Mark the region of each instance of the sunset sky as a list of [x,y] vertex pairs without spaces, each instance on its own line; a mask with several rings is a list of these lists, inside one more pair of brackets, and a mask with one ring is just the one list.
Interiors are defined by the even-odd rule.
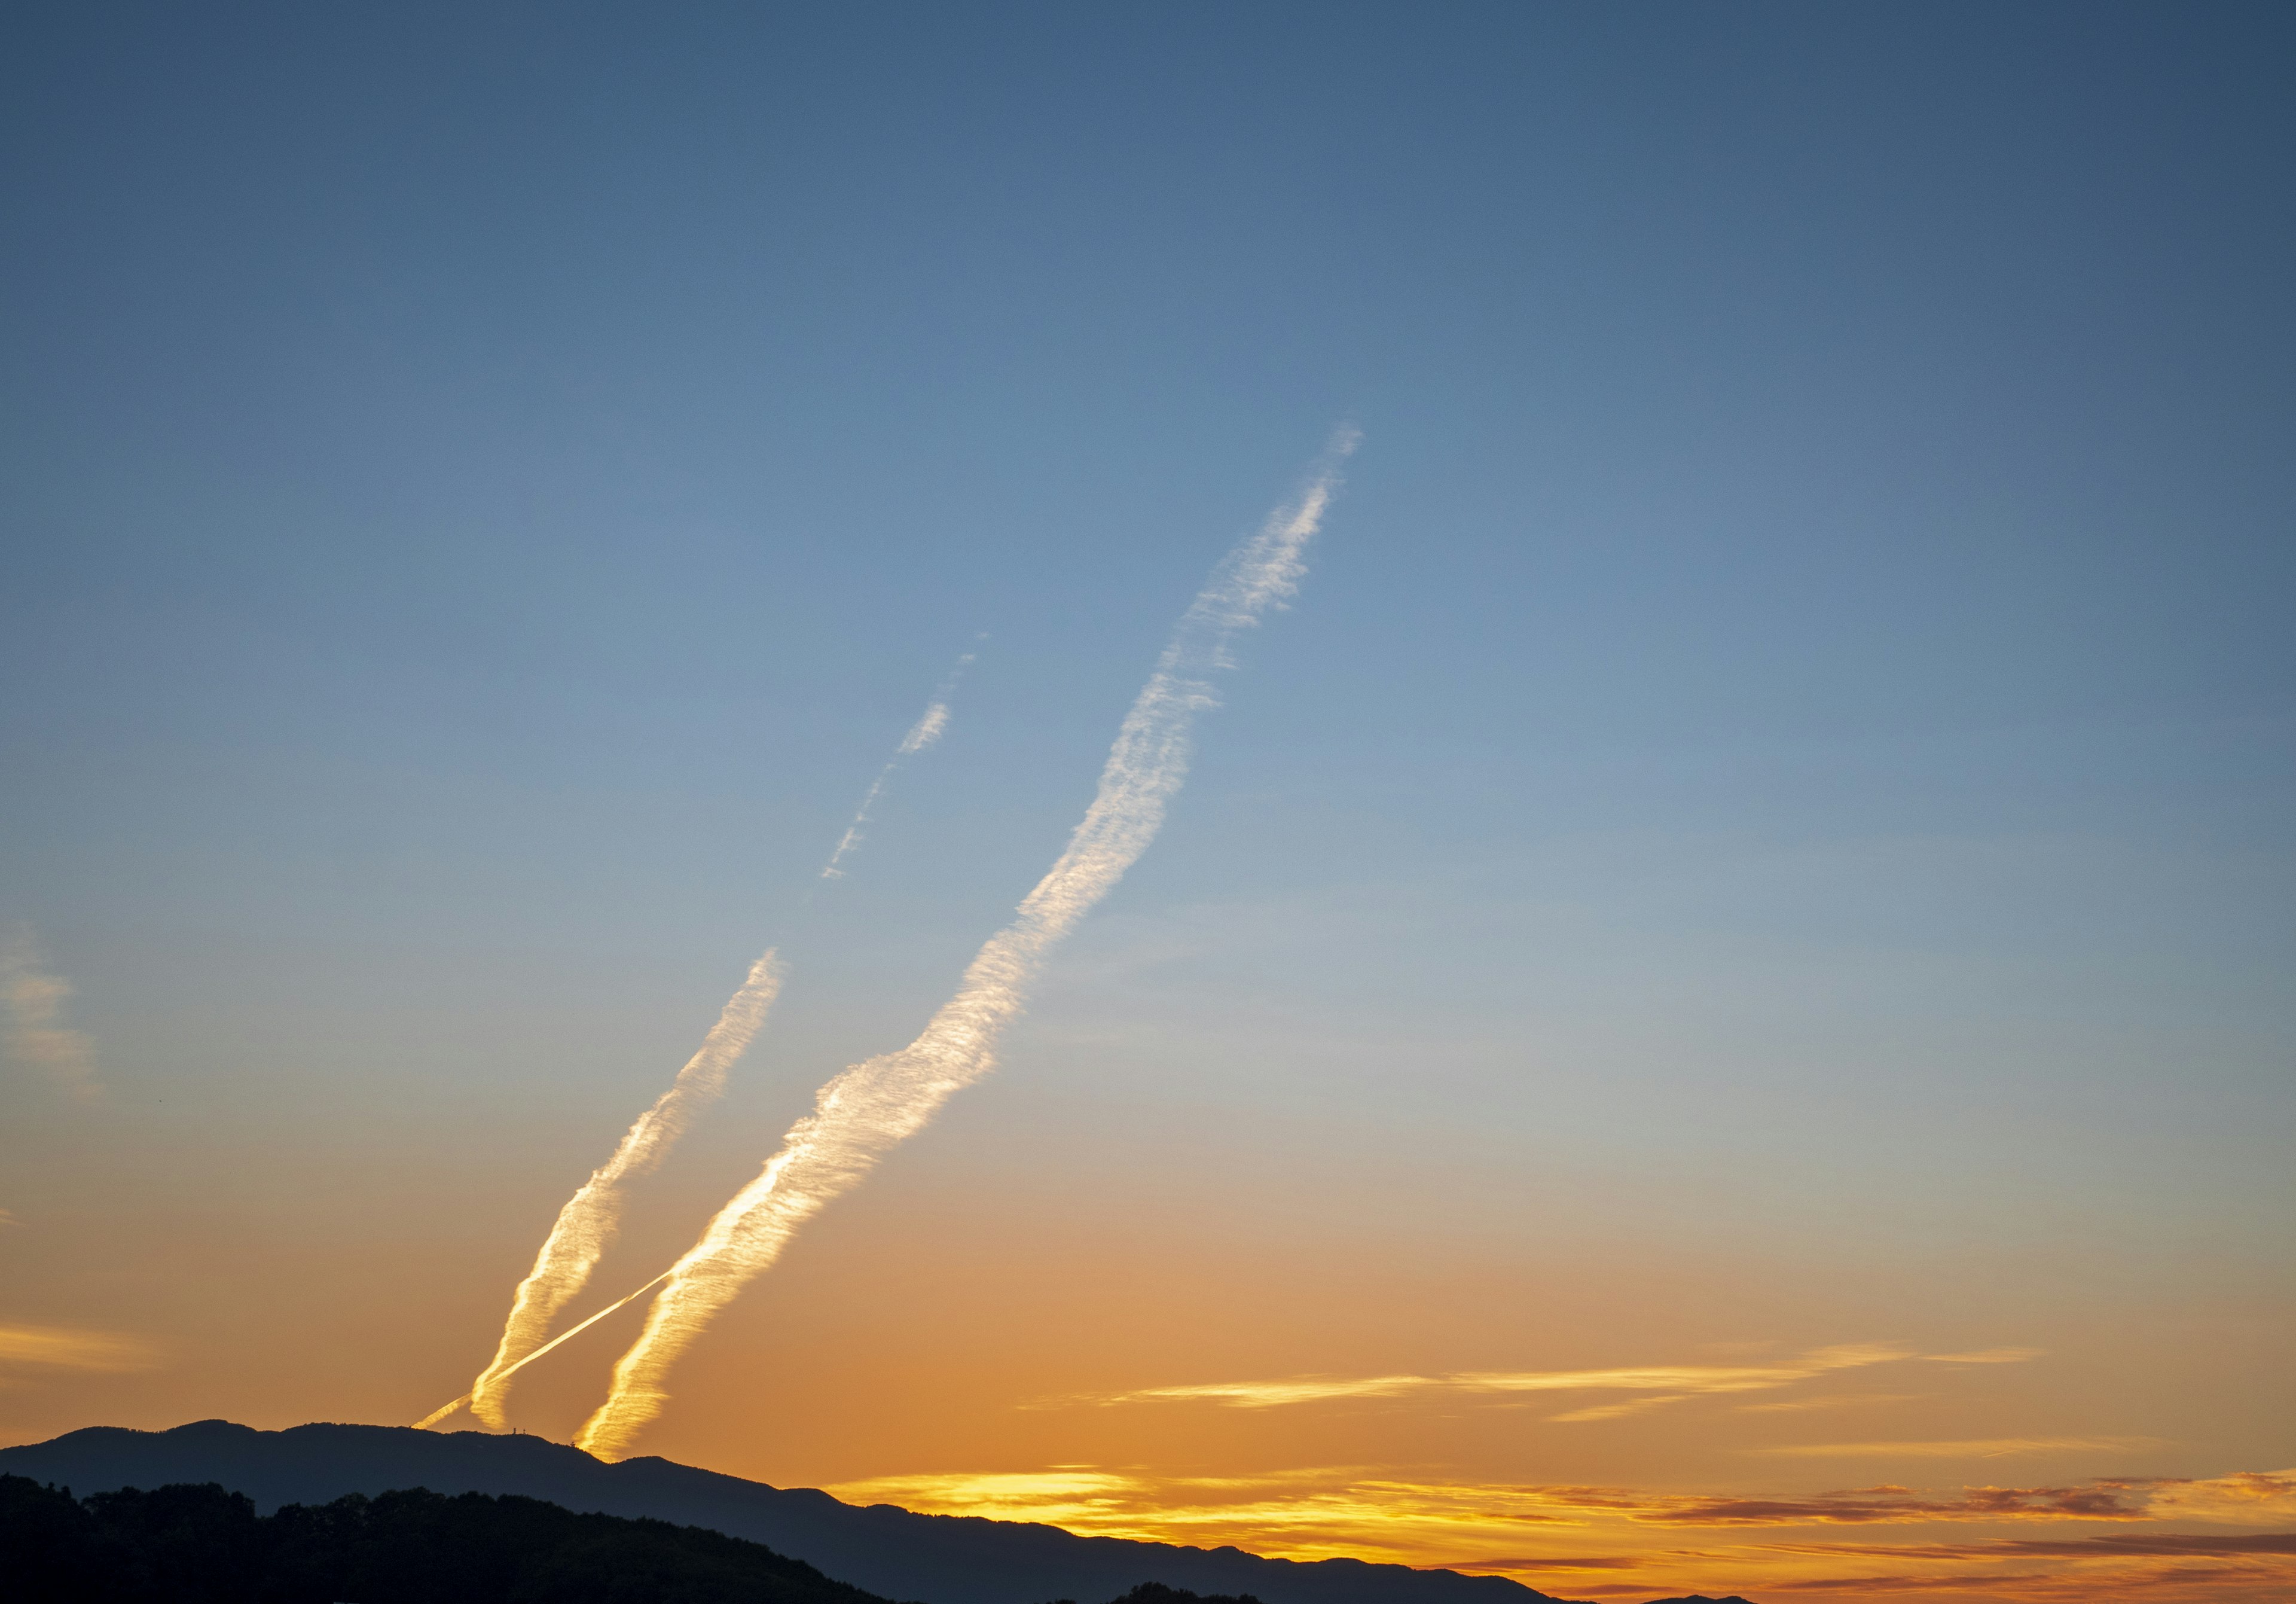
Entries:
[[[2296,12],[2274,4],[167,5],[28,4],[0,24],[0,1444],[99,1425],[411,1423],[472,1388],[558,1210],[685,1065],[768,947],[781,991],[724,1088],[648,1175],[559,1330],[671,1267],[840,1071],[910,1047],[1069,844],[1134,701],[1222,556],[1328,488],[1292,587],[1239,627],[1152,845],[1046,950],[985,1078],[962,1086],[696,1331],[627,1451],[914,1509],[1050,1520],[1078,1531],[1500,1572],[1566,1598],[2263,1604],[2296,1594]],[[507,1420],[570,1441],[644,1327],[641,1298],[518,1374]]]

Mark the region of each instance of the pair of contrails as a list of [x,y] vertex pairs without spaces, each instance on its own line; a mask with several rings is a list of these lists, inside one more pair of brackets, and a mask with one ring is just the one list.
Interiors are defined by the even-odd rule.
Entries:
[[[1211,677],[1228,665],[1230,638],[1295,591],[1304,557],[1358,435],[1342,427],[1315,466],[1302,492],[1224,558],[1182,618],[1118,733],[1092,803],[1060,859],[970,965],[959,987],[909,1047],[849,1066],[819,1090],[813,1112],[794,1124],[758,1176],[723,1206],[692,1249],[654,1279],[554,1338],[545,1340],[552,1320],[584,1287],[615,1231],[628,1183],[661,1162],[762,1026],[781,983],[775,953],[761,958],[673,1085],[632,1126],[612,1155],[567,1202],[514,1299],[496,1357],[465,1394],[416,1424],[429,1427],[466,1403],[482,1422],[502,1428],[511,1376],[605,1316],[659,1287],[640,1336],[615,1365],[608,1397],[580,1429],[576,1444],[603,1458],[614,1459],[665,1404],[667,1376],[676,1359],[749,1281],[772,1266],[804,1221],[863,1179],[885,1151],[927,1123],[952,1094],[983,1076],[1048,955],[1150,845],[1186,774],[1194,715],[1218,704]],[[895,764],[936,738],[947,719],[947,683],[869,792],[824,874],[833,878]]]

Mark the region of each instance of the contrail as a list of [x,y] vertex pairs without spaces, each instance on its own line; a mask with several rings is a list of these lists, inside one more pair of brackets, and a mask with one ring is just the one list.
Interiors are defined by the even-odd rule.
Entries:
[[862,832],[882,792],[904,759],[932,744],[945,730],[950,716],[948,699],[966,668],[975,660],[975,654],[968,652],[962,655],[937,688],[929,705],[867,790],[851,822],[820,873],[820,879],[838,879],[844,873],[838,865],[862,839]]
[[[427,1427],[468,1402],[475,1417],[497,1429],[506,1426],[507,1378],[514,1372],[638,1294],[635,1293],[551,1342],[542,1341],[554,1315],[584,1287],[618,1226],[626,1182],[658,1165],[701,1106],[719,1095],[730,1067],[744,1052],[763,1024],[780,986],[780,968],[770,949],[754,966],[698,1051],[654,1105],[633,1124],[611,1156],[564,1205],[529,1273],[518,1287],[496,1356],[466,1394],[420,1421]],[[975,654],[967,652],[939,682],[927,708],[869,789],[823,876],[840,876],[837,862],[857,844],[871,808],[900,761],[937,741],[949,720],[948,699]]]
[[680,1353],[748,1281],[771,1266],[804,1220],[859,1181],[885,1151],[928,1123],[948,1097],[988,1072],[1002,1032],[1018,1015],[1047,954],[1147,849],[1186,773],[1194,715],[1218,704],[1210,674],[1228,666],[1231,636],[1296,590],[1305,546],[1316,531],[1357,434],[1349,427],[1335,435],[1297,504],[1282,509],[1223,560],[1184,616],[1119,732],[1093,802],[1060,860],[1020,906],[1016,921],[988,941],[969,967],[959,988],[908,1048],[848,1067],[819,1090],[814,1113],[794,1124],[759,1176],[734,1197],[668,1273],[637,1340],[616,1364],[609,1397],[585,1424],[576,1445],[611,1460],[664,1405],[666,1374]]
[[[504,1378],[531,1363],[666,1280],[669,1272],[666,1271],[621,1298],[590,1315],[563,1333],[502,1369],[496,1378],[497,1386]],[[457,1409],[472,1402],[473,1394],[466,1393],[412,1424],[415,1429],[427,1429],[453,1413]]]
[[496,1356],[473,1383],[469,1398],[473,1415],[497,1430],[505,1426],[506,1385],[510,1374],[539,1352],[552,1319],[585,1285],[617,1229],[627,1182],[657,1166],[701,1108],[721,1092],[730,1066],[742,1055],[762,1025],[780,987],[781,975],[775,951],[770,949],[751,966],[745,982],[727,1003],[701,1047],[656,1102],[634,1123],[611,1155],[563,1205],[529,1272],[518,1287]]

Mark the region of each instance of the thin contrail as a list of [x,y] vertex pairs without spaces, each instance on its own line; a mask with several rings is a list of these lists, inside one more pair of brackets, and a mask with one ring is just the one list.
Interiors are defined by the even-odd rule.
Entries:
[[[593,1325],[632,1302],[668,1278],[667,1271],[617,1301],[595,1312],[563,1333],[502,1369],[496,1378],[497,1386],[503,1378],[535,1361]],[[466,1393],[413,1424],[415,1429],[427,1429],[472,1401],[473,1394]]]
[[[719,1095],[728,1072],[760,1029],[778,991],[782,975],[770,949],[754,966],[698,1051],[656,1103],[633,1124],[610,1158],[563,1205],[529,1272],[519,1287],[496,1356],[464,1396],[434,1412],[419,1424],[428,1427],[467,1402],[476,1418],[497,1429],[506,1426],[507,1380],[517,1370],[598,1319],[611,1307],[547,1344],[543,1340],[555,1314],[584,1287],[617,1228],[627,1182],[659,1164],[702,1106]],[[949,720],[948,697],[975,654],[968,651],[939,682],[930,704],[870,787],[823,876],[840,876],[836,863],[856,845],[872,805],[901,761],[938,740]]]
[[863,828],[869,822],[871,811],[885,786],[904,759],[932,744],[945,730],[950,717],[948,700],[966,668],[975,660],[975,654],[968,652],[962,655],[937,688],[929,705],[867,790],[851,822],[820,873],[820,879],[841,878],[840,862],[861,840]]
[[758,1177],[723,1207],[696,1245],[675,1264],[651,1307],[642,1335],[617,1363],[609,1396],[584,1426],[576,1444],[603,1458],[614,1458],[663,1407],[667,1372],[680,1353],[749,1280],[772,1265],[802,1222],[861,1180],[884,1151],[927,1123],[949,1096],[989,1071],[1002,1031],[1016,1017],[1048,952],[1115,884],[1151,843],[1186,773],[1193,716],[1218,703],[1210,676],[1229,664],[1229,638],[1292,592],[1304,568],[1301,555],[1337,486],[1339,465],[1357,444],[1353,429],[1335,435],[1297,505],[1282,509],[1224,559],[1183,618],[1119,730],[1093,802],[1062,858],[1018,909],[1018,918],[981,949],[955,992],[908,1048],[848,1067],[819,1091],[815,1112],[796,1123]]
[[773,950],[758,958],[696,1052],[658,1100],[632,1124],[611,1156],[564,1204],[529,1274],[519,1285],[496,1356],[472,1384],[469,1400],[473,1415],[498,1430],[504,1425],[508,1376],[540,1350],[553,1318],[584,1286],[616,1230],[627,1181],[656,1167],[703,1106],[721,1092],[728,1072],[761,1028],[780,986],[781,973]]

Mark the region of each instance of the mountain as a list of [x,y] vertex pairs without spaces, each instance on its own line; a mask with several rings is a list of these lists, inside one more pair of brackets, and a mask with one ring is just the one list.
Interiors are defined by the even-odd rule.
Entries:
[[521,1495],[582,1512],[652,1518],[756,1542],[870,1593],[935,1604],[1038,1604],[1045,1600],[1111,1600],[1148,1582],[1207,1594],[1250,1594],[1267,1604],[1549,1604],[1550,1596],[1508,1579],[1340,1559],[1306,1562],[1258,1557],[1229,1546],[1214,1550],[1074,1534],[1049,1526],[914,1513],[888,1505],[852,1507],[814,1489],[781,1489],[648,1456],[611,1463],[537,1436],[427,1432],[406,1427],[316,1424],[270,1433],[217,1419],[156,1432],[93,1427],[41,1444],[0,1450],[0,1472],[70,1487],[77,1493],[210,1482],[249,1496],[261,1512],[402,1489]]

